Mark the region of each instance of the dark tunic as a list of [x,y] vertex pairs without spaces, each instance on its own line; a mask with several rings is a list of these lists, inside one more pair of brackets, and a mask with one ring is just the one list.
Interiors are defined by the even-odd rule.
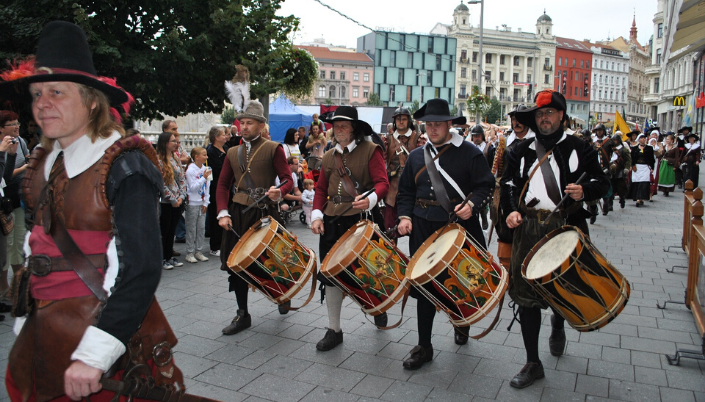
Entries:
[[[510,273],[509,293],[514,302],[523,307],[537,307],[546,308],[547,304],[521,276],[521,264],[532,247],[550,231],[565,224],[576,226],[588,235],[588,228],[585,220],[591,214],[581,207],[582,202],[568,198],[561,209],[564,213],[555,217],[544,226],[539,224],[538,220],[529,218],[520,208],[525,208],[524,200],[518,199],[530,175],[532,166],[537,160],[536,151],[530,146],[537,140],[533,138],[524,141],[507,154],[505,171],[501,181],[501,201],[503,210],[512,212],[517,211],[522,212],[523,223],[515,229],[513,240]],[[583,201],[593,201],[603,197],[609,189],[609,180],[599,163],[597,152],[587,143],[576,137],[568,135],[557,144],[552,154],[560,170],[559,187],[563,190],[569,183],[575,183],[583,172],[587,172],[587,176],[581,184],[583,188]],[[577,158],[577,163],[572,163],[574,170],[570,168],[570,158]],[[539,167],[535,175],[542,174]]]

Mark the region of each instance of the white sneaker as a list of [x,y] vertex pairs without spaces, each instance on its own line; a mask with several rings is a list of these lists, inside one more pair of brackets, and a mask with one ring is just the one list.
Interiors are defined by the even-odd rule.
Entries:
[[190,263],[197,263],[198,261],[194,256],[194,254],[189,252],[185,258],[186,261]]
[[200,261],[204,262],[209,260],[209,258],[205,256],[200,252],[196,252],[194,255],[197,260]]
[[169,263],[175,267],[180,267],[184,265],[184,264],[174,257],[172,257],[169,261]]
[[163,260],[163,269],[166,270],[171,270],[175,267],[169,263],[165,260]]
[[210,255],[217,256],[215,257],[220,257],[220,250],[215,251],[211,250],[210,253]]

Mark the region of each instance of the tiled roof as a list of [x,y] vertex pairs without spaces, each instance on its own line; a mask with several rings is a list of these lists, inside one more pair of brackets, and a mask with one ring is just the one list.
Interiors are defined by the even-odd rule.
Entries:
[[583,42],[568,38],[556,37],[556,41],[557,47],[567,49],[574,50],[578,51],[591,52],[590,48]]
[[326,60],[343,61],[363,63],[373,63],[371,59],[365,53],[341,52],[331,51],[328,47],[306,46],[295,46],[298,48],[306,50],[317,60]]

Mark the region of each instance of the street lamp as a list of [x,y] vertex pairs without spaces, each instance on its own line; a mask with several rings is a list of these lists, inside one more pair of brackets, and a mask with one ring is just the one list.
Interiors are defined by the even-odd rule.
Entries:
[[[484,9],[484,0],[468,0],[466,4],[480,4],[481,8],[480,15],[480,30],[479,43],[478,66],[478,88],[482,93],[482,78],[484,74],[482,67],[483,57],[483,31]],[[479,110],[476,114],[476,123],[479,123],[480,119],[480,114]]]
[[422,71],[415,75],[418,77],[423,77],[419,83],[419,87],[420,91],[419,96],[419,107],[421,107],[421,104],[423,100],[423,87],[422,83],[425,78],[428,74],[426,71]]
[[[527,52],[526,54],[532,54],[533,72],[532,80],[529,82],[531,90],[531,95],[535,97],[535,93],[538,86],[538,81],[536,81],[535,87],[533,81],[538,79],[537,78],[537,65],[536,50],[532,50],[531,52]],[[531,103],[533,99],[529,99],[528,94],[527,95],[526,103]]]

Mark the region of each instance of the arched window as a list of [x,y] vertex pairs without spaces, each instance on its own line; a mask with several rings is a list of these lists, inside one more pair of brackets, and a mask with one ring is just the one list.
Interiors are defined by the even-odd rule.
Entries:
[[335,98],[335,86],[331,85],[329,89],[329,98]]
[[326,89],[325,86],[319,86],[318,91],[318,97],[325,97],[326,93]]
[[340,89],[340,98],[345,98],[346,96],[346,88],[343,86],[341,86]]

